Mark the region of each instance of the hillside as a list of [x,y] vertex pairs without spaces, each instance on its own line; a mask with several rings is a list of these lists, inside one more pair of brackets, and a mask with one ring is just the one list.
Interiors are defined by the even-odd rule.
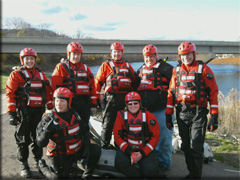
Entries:
[[64,35],[59,35],[52,31],[44,29],[28,28],[24,29],[1,29],[2,33],[2,37],[66,37],[70,38],[68,36]]

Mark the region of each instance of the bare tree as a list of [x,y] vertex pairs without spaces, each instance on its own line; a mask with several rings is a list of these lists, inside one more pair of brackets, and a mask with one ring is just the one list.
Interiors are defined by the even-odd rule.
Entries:
[[4,23],[6,24],[4,24],[7,29],[25,29],[33,27],[31,26],[32,25],[28,23],[21,18],[19,17],[14,17],[10,18],[7,18]]
[[51,24],[46,23],[42,23],[38,25],[38,28],[42,30],[43,29],[48,29],[50,25]]
[[80,29],[77,29],[76,32],[76,38],[81,39],[82,38],[83,39],[85,35]]

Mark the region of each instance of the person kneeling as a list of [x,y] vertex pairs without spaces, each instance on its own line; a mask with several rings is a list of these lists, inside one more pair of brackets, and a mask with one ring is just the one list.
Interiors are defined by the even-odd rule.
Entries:
[[61,86],[60,88],[56,89],[54,93],[54,109],[49,112],[44,114],[41,121],[39,123],[37,129],[37,143],[39,147],[43,147],[47,146],[46,155],[48,158],[49,166],[47,166],[44,159],[40,160],[39,165],[39,170],[43,175],[49,179],[53,179],[68,178],[71,171],[72,166],[77,160],[81,160],[82,164],[85,169],[82,178],[87,178],[92,177],[92,173],[96,164],[100,158],[101,150],[100,146],[95,144],[90,144],[90,139],[89,128],[87,124],[82,120],[78,114],[74,109],[70,108],[72,99],[72,94],[70,90]]
[[113,130],[115,143],[118,147],[115,159],[115,168],[121,172],[129,178],[158,178],[165,177],[158,167],[156,159],[156,152],[155,148],[160,138],[160,133],[158,121],[154,115],[148,111],[142,108],[141,102],[141,98],[139,94],[135,92],[131,92],[126,95],[125,100],[126,106],[125,110],[118,111],[116,120],[114,126]]

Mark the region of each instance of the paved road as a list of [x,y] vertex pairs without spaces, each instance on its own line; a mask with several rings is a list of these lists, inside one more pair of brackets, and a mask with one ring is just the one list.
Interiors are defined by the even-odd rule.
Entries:
[[[6,112],[6,103],[5,98],[6,97],[2,96],[1,103],[2,107],[1,120],[1,179],[17,179],[20,177],[19,172],[20,165],[16,157],[16,146],[14,136],[13,137],[15,127],[9,125]],[[222,179],[240,179],[240,173],[239,169],[233,167],[219,162],[214,161],[214,162],[208,164],[204,164],[203,169],[203,178],[210,179],[215,179],[213,178]],[[170,169],[165,173],[171,178],[181,178],[187,175],[188,172],[186,166],[184,158],[182,152],[178,152],[173,154],[172,159],[172,165]],[[33,161],[32,155],[30,152],[29,163],[35,179],[36,178],[41,178],[38,173],[36,168],[32,167]]]

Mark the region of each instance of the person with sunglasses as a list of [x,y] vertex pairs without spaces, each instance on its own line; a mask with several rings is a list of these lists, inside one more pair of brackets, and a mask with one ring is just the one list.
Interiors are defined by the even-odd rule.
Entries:
[[160,178],[165,177],[158,167],[156,156],[156,152],[155,148],[160,138],[160,131],[158,121],[154,115],[142,107],[141,99],[140,95],[136,92],[129,92],[125,97],[125,102],[126,106],[125,110],[118,111],[116,120],[114,126],[113,133],[115,142],[117,146],[117,151],[115,159],[115,168],[121,172],[129,178],[135,178],[139,179],[144,178]]

